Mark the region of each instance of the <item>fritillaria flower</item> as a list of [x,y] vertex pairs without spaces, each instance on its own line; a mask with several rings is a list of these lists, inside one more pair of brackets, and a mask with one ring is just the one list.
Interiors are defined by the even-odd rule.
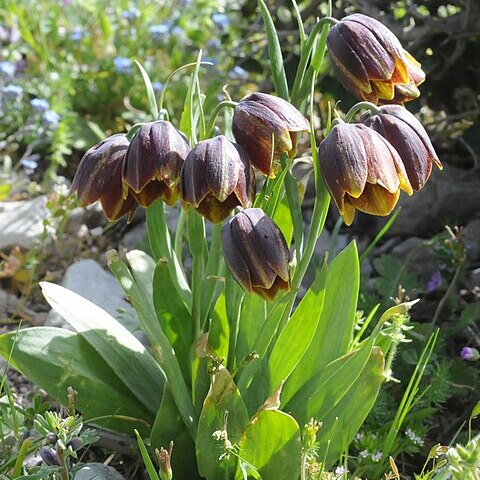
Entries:
[[347,124],[342,122],[333,127],[329,135],[320,143],[319,154],[321,169],[327,186],[346,224],[350,226],[353,221],[356,209],[366,213],[383,216],[389,214],[397,203],[401,189],[411,195],[412,191],[405,169],[398,153],[382,136],[375,131],[362,124]]
[[159,197],[169,205],[173,205],[180,197],[180,172],[184,161],[190,150],[186,137],[173,126],[171,122],[161,120],[142,125],[135,135],[129,147],[124,160],[122,172],[125,185],[131,189],[133,195],[141,206],[147,207]]
[[248,155],[244,148],[229,141],[224,135],[199,142],[186,158],[181,174],[182,180],[182,193],[183,201],[191,205],[205,217],[213,223],[219,223],[225,219],[237,205],[247,208],[252,205],[255,193],[255,176],[249,160]]
[[[298,132],[308,131],[310,127],[307,119],[293,106],[288,102],[275,96],[257,92],[244,97],[234,109],[232,128],[237,142],[247,150],[253,165],[266,175],[274,176],[277,162],[281,153],[287,153],[291,159],[297,155]],[[272,152],[273,154],[273,163],[271,166]]]
[[334,69],[343,86],[358,98],[375,103],[402,103],[418,97],[420,93],[416,87],[424,81],[425,75],[417,61],[407,52],[403,48],[399,40],[390,30],[377,20],[362,14],[354,14],[345,17],[330,29],[327,40],[327,44]]
[[127,137],[122,134],[115,134],[98,143],[86,152],[79,165],[71,187],[72,192],[76,192],[79,206],[83,207],[100,200],[105,214],[109,221],[114,221],[127,214],[132,215],[138,205],[129,191],[124,199],[124,190],[122,178],[122,164],[129,145]]
[[415,116],[403,107],[398,105],[387,105],[380,108],[380,113],[368,116],[364,119],[363,123],[376,131],[390,143],[398,153],[405,167],[408,179],[414,191],[420,190],[429,178],[432,168],[433,162],[441,169],[443,168],[425,129]]
[[270,302],[280,290],[288,291],[290,287],[289,268],[290,254],[284,237],[280,230],[270,218],[259,207],[244,210],[237,214],[222,227],[223,250],[225,261],[236,281],[249,293],[254,292]]

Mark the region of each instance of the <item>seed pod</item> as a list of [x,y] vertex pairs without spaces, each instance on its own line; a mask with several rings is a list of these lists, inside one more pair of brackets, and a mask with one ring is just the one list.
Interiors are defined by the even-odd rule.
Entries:
[[60,466],[60,461],[57,453],[55,449],[50,447],[41,447],[39,451],[39,454],[45,464],[49,466]]

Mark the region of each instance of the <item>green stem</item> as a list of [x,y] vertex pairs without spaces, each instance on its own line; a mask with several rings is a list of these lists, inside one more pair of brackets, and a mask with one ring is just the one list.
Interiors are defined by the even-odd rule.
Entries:
[[185,210],[181,209],[179,213],[177,224],[175,232],[174,243],[174,251],[177,257],[180,264],[182,264],[183,250],[183,236],[186,220]]
[[[160,112],[163,109],[164,97],[165,92],[168,86],[172,79],[176,74],[184,69],[188,68],[193,66],[194,68],[197,64],[197,62],[191,62],[180,67],[171,73],[167,78],[164,84],[164,87],[161,93],[159,104],[159,108]],[[198,63],[200,64],[198,65],[206,65],[213,66],[213,62],[207,62],[203,61]]]
[[64,480],[69,480],[69,471],[64,452],[61,448],[61,447],[57,446],[56,450],[60,463],[60,467],[61,479]]
[[215,298],[215,291],[218,283],[216,279],[221,273],[223,269],[223,265],[221,253],[222,251],[222,241],[221,239],[222,225],[213,225],[211,242],[205,271],[206,273],[206,283],[203,289],[202,304],[202,327],[204,325]]
[[204,266],[203,257],[205,241],[205,226],[203,218],[192,207],[188,211],[188,236],[189,248],[193,259],[192,272],[192,307],[193,341],[196,342],[201,333],[202,292],[204,279]]
[[[234,290],[236,293],[235,300],[233,303],[232,313],[229,317],[230,321],[230,326],[229,345],[227,363],[227,368],[230,372],[234,372],[236,368],[235,362],[236,356],[236,349],[238,337],[240,322],[241,306],[245,297],[245,292],[241,291],[234,285]],[[235,282],[229,273],[227,281]]]
[[206,130],[207,138],[209,138],[214,128],[216,119],[221,110],[226,107],[229,107],[234,109],[238,104],[239,103],[235,102],[229,100],[225,100],[217,104],[212,113]]
[[370,110],[373,115],[379,114],[382,110],[377,106],[370,102],[363,101],[356,104],[348,111],[344,119],[345,123],[350,123],[356,114],[360,111],[365,109]]
[[[295,247],[297,258],[300,258],[303,246],[303,222],[300,199],[298,189],[297,183],[291,172],[287,171],[284,181],[285,191],[288,204],[293,225],[293,228]],[[286,154],[282,154],[281,162],[283,169],[290,169],[291,162],[288,161]]]

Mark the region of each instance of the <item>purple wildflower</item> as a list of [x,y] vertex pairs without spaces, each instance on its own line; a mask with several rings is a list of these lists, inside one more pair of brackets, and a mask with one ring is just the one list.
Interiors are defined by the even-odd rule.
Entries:
[[480,354],[478,350],[474,348],[468,347],[463,347],[461,351],[460,355],[463,360],[470,361],[475,361],[479,359],[480,358]]
[[428,293],[432,293],[440,287],[442,283],[442,278],[441,273],[437,270],[432,273],[430,278],[428,282],[427,283],[427,289]]

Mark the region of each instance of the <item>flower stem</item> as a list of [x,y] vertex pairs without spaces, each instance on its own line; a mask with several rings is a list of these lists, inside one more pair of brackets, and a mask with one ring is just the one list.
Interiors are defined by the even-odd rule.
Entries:
[[229,100],[225,100],[217,104],[212,113],[206,130],[207,134],[207,138],[209,138],[214,128],[216,119],[219,113],[222,109],[226,107],[235,108],[238,104],[239,103],[235,102]]
[[371,111],[370,112],[374,115],[381,113],[381,109],[375,105],[373,103],[364,101],[365,102],[360,102],[354,105],[347,113],[344,119],[345,123],[350,123],[356,114],[362,110],[366,109]]
[[192,307],[191,311],[193,323],[193,341],[196,342],[201,333],[202,328],[201,321],[201,312],[202,290],[204,278],[204,266],[203,257],[205,238],[205,227],[203,219],[192,207],[188,212],[188,228],[189,246],[193,261],[192,270],[192,280],[191,284],[192,292]]

